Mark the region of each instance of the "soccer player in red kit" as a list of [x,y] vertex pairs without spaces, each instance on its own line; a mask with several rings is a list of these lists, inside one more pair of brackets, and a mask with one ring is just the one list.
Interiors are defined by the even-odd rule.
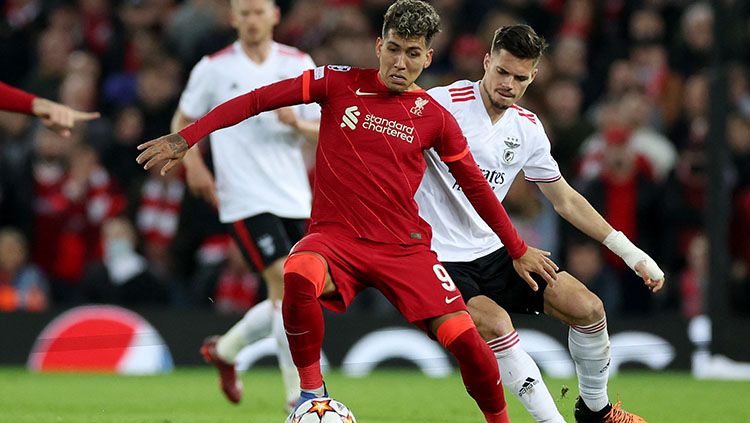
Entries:
[[84,112],[73,109],[69,107],[34,95],[19,89],[0,82],[0,110],[25,114],[40,117],[45,126],[62,136],[66,137],[70,137],[70,131],[78,121],[86,121],[98,118],[100,114],[95,112]]
[[147,170],[166,160],[162,173],[172,170],[190,147],[214,130],[233,125],[258,113],[301,103],[318,102],[322,108],[311,221],[309,233],[295,246],[285,264],[283,316],[292,355],[301,377],[302,401],[327,394],[320,370],[320,355],[325,325],[320,303],[335,311],[343,311],[357,293],[367,287],[376,287],[412,323],[429,332],[457,358],[466,389],[475,400],[488,422],[508,422],[508,417],[498,370],[492,353],[478,333],[452,280],[429,247],[432,229],[420,218],[413,197],[425,170],[423,151],[433,147],[447,164],[473,206],[506,245],[518,273],[530,280],[530,272],[541,274],[550,284],[554,284],[556,267],[545,252],[525,246],[472,157],[460,129],[454,118],[414,83],[433,56],[429,44],[439,29],[439,17],[433,7],[420,0],[398,0],[386,11],[382,34],[375,43],[380,69],[354,69],[344,66],[326,66],[307,71],[297,78],[274,83],[227,101],[179,132],[140,145],[139,161]]

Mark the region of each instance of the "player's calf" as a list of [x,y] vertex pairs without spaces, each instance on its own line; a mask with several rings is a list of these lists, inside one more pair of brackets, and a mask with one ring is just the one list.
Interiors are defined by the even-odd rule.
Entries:
[[487,422],[498,423],[509,422],[501,380],[495,358],[491,351],[476,329],[469,315],[464,312],[447,319],[437,328],[436,333],[438,339],[457,359],[462,377],[467,390],[484,414]]

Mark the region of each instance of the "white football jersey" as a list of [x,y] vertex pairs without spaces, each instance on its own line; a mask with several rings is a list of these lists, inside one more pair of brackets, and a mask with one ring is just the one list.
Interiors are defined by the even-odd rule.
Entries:
[[[457,81],[450,86],[433,88],[427,92],[455,117],[467,139],[470,151],[500,201],[504,199],[516,175],[523,169],[526,180],[534,182],[550,182],[558,180],[561,176],[557,163],[551,156],[549,140],[537,116],[522,108],[514,106],[508,109],[497,123],[493,125],[481,99],[479,82]],[[415,196],[422,217],[431,225],[433,232],[432,247],[441,261],[468,262],[486,255],[498,249],[503,245],[497,236],[481,218],[462,192],[447,167],[432,149],[425,152],[427,168],[422,182]]]
[[[261,213],[268,213],[287,218],[310,218],[311,192],[301,149],[304,138],[295,130],[279,121],[275,112],[271,111],[259,114],[231,127],[214,132],[211,136],[211,147],[221,223],[238,221]],[[294,48],[273,42],[270,56],[261,64],[254,63],[243,51],[238,41],[223,50],[203,58],[192,70],[187,86],[181,97],[179,107],[188,118],[197,119],[219,104],[252,90],[281,80],[298,76],[305,70],[313,68],[314,64],[310,56]],[[314,104],[294,106],[295,113],[303,119],[320,120],[320,106]]]

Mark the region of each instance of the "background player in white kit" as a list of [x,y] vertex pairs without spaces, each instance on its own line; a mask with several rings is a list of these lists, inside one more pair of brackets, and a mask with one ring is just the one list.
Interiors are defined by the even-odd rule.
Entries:
[[[217,132],[210,137],[217,139],[211,145],[216,184],[198,149],[189,150],[184,160],[188,186],[198,196],[218,207],[220,220],[227,225],[246,259],[261,273],[267,285],[268,299],[255,306],[223,336],[208,338],[201,349],[205,359],[217,367],[223,392],[232,403],[239,403],[243,386],[235,374],[234,363],[236,356],[244,346],[273,334],[279,348],[278,358],[287,394],[287,407],[294,404],[299,394],[299,379],[291,357],[282,321],[281,304],[283,285],[283,263],[290,249],[304,234],[311,207],[311,193],[301,149],[304,140],[316,140],[320,113],[318,105],[307,105],[261,114],[235,126]],[[231,0],[232,22],[238,33],[238,40],[224,49],[202,59],[193,70],[172,122],[172,131],[178,131],[216,106],[236,96],[262,86],[297,75],[315,66],[310,56],[294,48],[274,42],[272,38],[273,28],[280,20],[280,11],[273,0]]]
[[[529,355],[521,349],[518,336],[506,311],[538,314],[543,312],[569,325],[569,347],[578,375],[580,396],[575,407],[575,419],[580,422],[639,422],[641,418],[609,402],[607,387],[610,352],[605,313],[601,300],[570,274],[561,271],[555,284],[528,284],[514,272],[511,260],[500,241],[478,216],[434,151],[426,152],[428,168],[416,197],[422,217],[433,227],[432,247],[462,293],[475,324],[498,358],[503,383],[524,405],[538,422],[564,422],[541,378],[540,371]],[[491,53],[484,58],[485,74],[480,82],[459,81],[449,86],[430,89],[428,93],[455,116],[467,139],[472,153],[500,200],[504,198],[516,175],[523,169],[527,181],[535,182],[560,215],[584,233],[601,242],[624,260],[654,293],[664,283],[664,274],[650,257],[631,243],[624,234],[613,229],[589,203],[563,179],[550,152],[550,143],[537,116],[515,105],[538,72],[537,65],[547,43],[525,24],[502,27],[495,32]]]

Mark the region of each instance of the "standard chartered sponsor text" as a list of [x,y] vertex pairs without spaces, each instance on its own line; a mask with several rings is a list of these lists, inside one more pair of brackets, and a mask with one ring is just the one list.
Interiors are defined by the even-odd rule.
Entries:
[[403,124],[396,121],[383,118],[371,114],[367,114],[361,128],[399,138],[412,144],[414,137],[413,132],[415,128]]

